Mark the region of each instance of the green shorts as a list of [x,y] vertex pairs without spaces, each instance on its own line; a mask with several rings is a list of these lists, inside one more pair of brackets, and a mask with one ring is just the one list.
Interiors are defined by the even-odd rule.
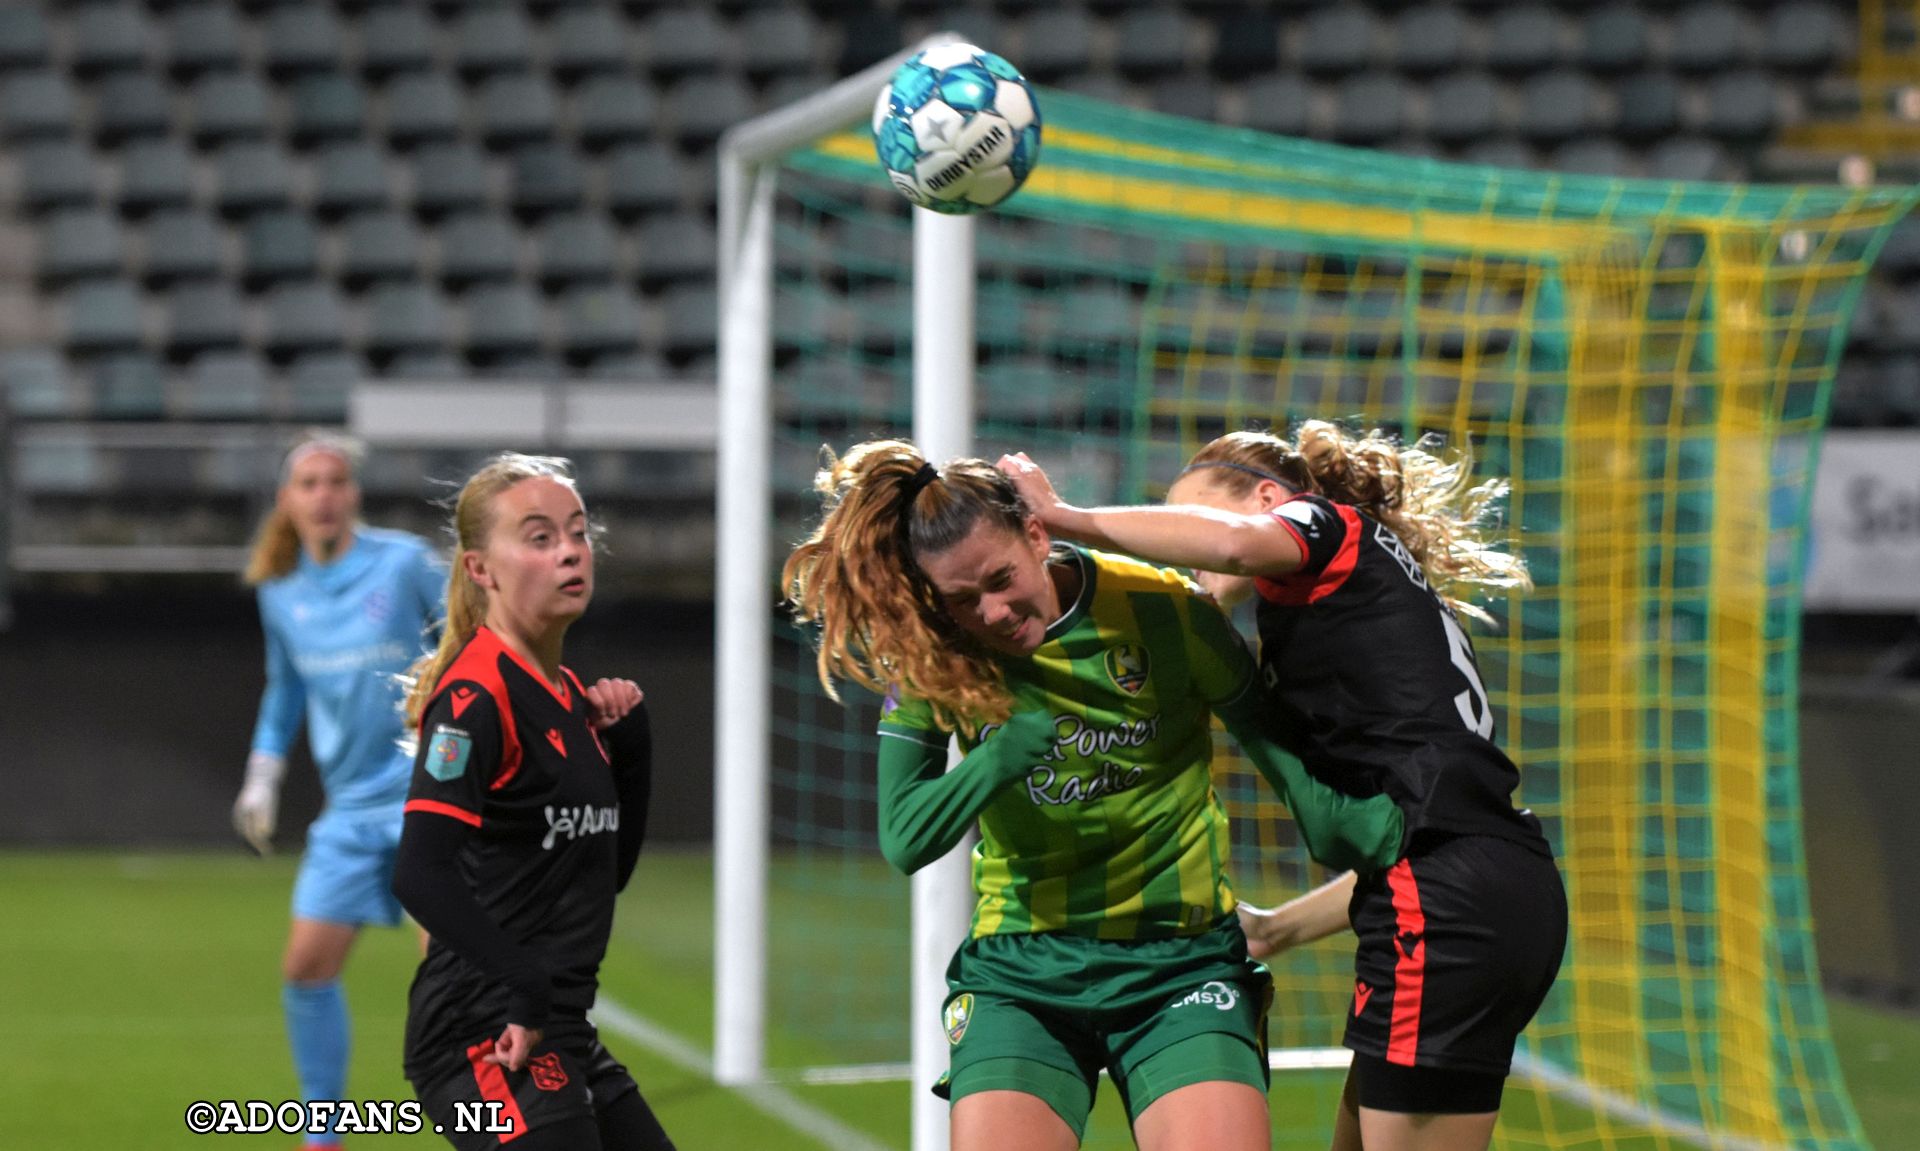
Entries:
[[1133,1120],[1155,1100],[1183,1086],[1212,1081],[1242,1082],[1264,1092],[1269,1084],[1264,1030],[1272,993],[1266,967],[1250,959],[1237,916],[1227,916],[1200,935],[1140,941],[1103,940],[1058,933],[996,935],[967,941],[950,962],[943,1022],[952,1047],[950,1069],[933,1090],[953,1100],[984,1090],[1017,1090],[1042,1098],[1078,1135],[1083,1134],[1101,1069],[1108,1070]]

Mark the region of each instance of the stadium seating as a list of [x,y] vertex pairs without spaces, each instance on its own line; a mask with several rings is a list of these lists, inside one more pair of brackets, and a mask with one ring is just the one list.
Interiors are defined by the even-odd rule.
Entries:
[[[0,362],[19,411],[151,420],[211,413],[340,418],[345,386],[369,374],[697,372],[712,354],[714,140],[733,122],[796,98],[941,26],[1004,49],[1037,80],[1177,114],[1439,157],[1607,174],[1730,180],[1768,174],[1760,154],[1779,129],[1826,100],[1854,51],[1853,7],[1842,0],[1593,0],[1371,0],[1359,4],[1005,0],[693,4],[556,2],[292,4],[229,0],[0,5],[0,141],[13,174],[0,223],[31,230],[17,269],[0,259],[0,294],[45,302],[12,318],[27,344]],[[1865,379],[1913,363],[1907,298],[1877,285],[1859,311],[1880,334],[1857,344]],[[1882,279],[1909,284],[1920,276],[1920,232],[1909,226],[1888,246]],[[72,403],[51,402],[48,365],[64,366]],[[234,380],[250,397],[223,409],[206,392]],[[1106,331],[1098,301],[1074,299],[1093,331]],[[827,296],[817,318],[834,323],[850,299]]]

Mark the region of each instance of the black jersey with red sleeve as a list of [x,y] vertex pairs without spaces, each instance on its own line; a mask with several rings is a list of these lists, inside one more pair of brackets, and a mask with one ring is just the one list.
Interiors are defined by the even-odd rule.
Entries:
[[1328,785],[1356,795],[1390,794],[1403,811],[1408,846],[1421,831],[1494,835],[1550,851],[1536,819],[1511,804],[1519,772],[1494,741],[1494,719],[1465,630],[1429,585],[1421,566],[1392,530],[1355,509],[1314,494],[1300,494],[1272,511],[1300,542],[1306,562],[1284,577],[1257,579],[1262,674],[1274,702],[1275,737]]
[[617,892],[631,869],[644,826],[649,749],[643,710],[608,731],[606,744],[590,725],[592,708],[578,679],[567,668],[555,687],[483,626],[447,669],[424,711],[393,889],[430,935],[429,947],[410,992],[405,1061],[411,1076],[510,1022],[543,1028],[549,1016],[583,1018],[595,998],[598,970],[609,937]]

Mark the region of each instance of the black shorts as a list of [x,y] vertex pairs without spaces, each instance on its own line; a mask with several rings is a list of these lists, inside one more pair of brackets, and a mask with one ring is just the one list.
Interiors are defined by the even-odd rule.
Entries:
[[1355,994],[1344,1043],[1357,1053],[1403,1067],[1433,1068],[1503,1077],[1509,1072],[1515,1040],[1545,999],[1560,967],[1568,930],[1567,900],[1559,871],[1550,857],[1518,842],[1487,836],[1460,836],[1429,841],[1388,870],[1360,877],[1348,911],[1357,938]]
[[[441,1133],[462,1151],[490,1151],[515,1147],[519,1136],[583,1117],[590,1118],[638,1087],[626,1068],[601,1045],[592,1026],[577,1022],[541,1039],[523,1070],[514,1073],[482,1059],[493,1050],[494,1037],[481,1038],[463,1052],[452,1052],[444,1067],[411,1078],[428,1121],[443,1128]],[[512,1126],[510,1131],[463,1130],[477,1103],[496,1105],[478,1109],[483,1116],[505,1120],[488,1126]]]

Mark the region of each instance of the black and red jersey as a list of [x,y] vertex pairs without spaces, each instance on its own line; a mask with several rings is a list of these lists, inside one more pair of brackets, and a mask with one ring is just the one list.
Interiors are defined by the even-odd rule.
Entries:
[[1549,850],[1535,818],[1511,805],[1518,769],[1494,742],[1494,719],[1466,632],[1448,606],[1433,592],[1419,563],[1392,530],[1358,511],[1315,494],[1300,494],[1272,511],[1298,538],[1306,560],[1301,568],[1283,577],[1257,579],[1262,674],[1277,707],[1275,737],[1324,782],[1354,795],[1390,794],[1403,811],[1409,845],[1419,831],[1494,835]]
[[[579,679],[565,667],[556,686],[482,626],[446,670],[423,714],[394,889],[433,936],[411,991],[405,1051],[410,1069],[444,1058],[447,1051],[511,1022],[540,1026],[548,1009],[556,1016],[582,1017],[595,999],[598,972],[610,934],[616,895],[631,867],[644,826],[644,791],[626,777],[646,767],[610,744],[625,722],[602,738],[590,724],[592,710]],[[447,843],[450,831],[460,835],[443,857],[457,865],[423,880],[430,858],[420,844]],[[475,901],[487,923],[471,915]]]

